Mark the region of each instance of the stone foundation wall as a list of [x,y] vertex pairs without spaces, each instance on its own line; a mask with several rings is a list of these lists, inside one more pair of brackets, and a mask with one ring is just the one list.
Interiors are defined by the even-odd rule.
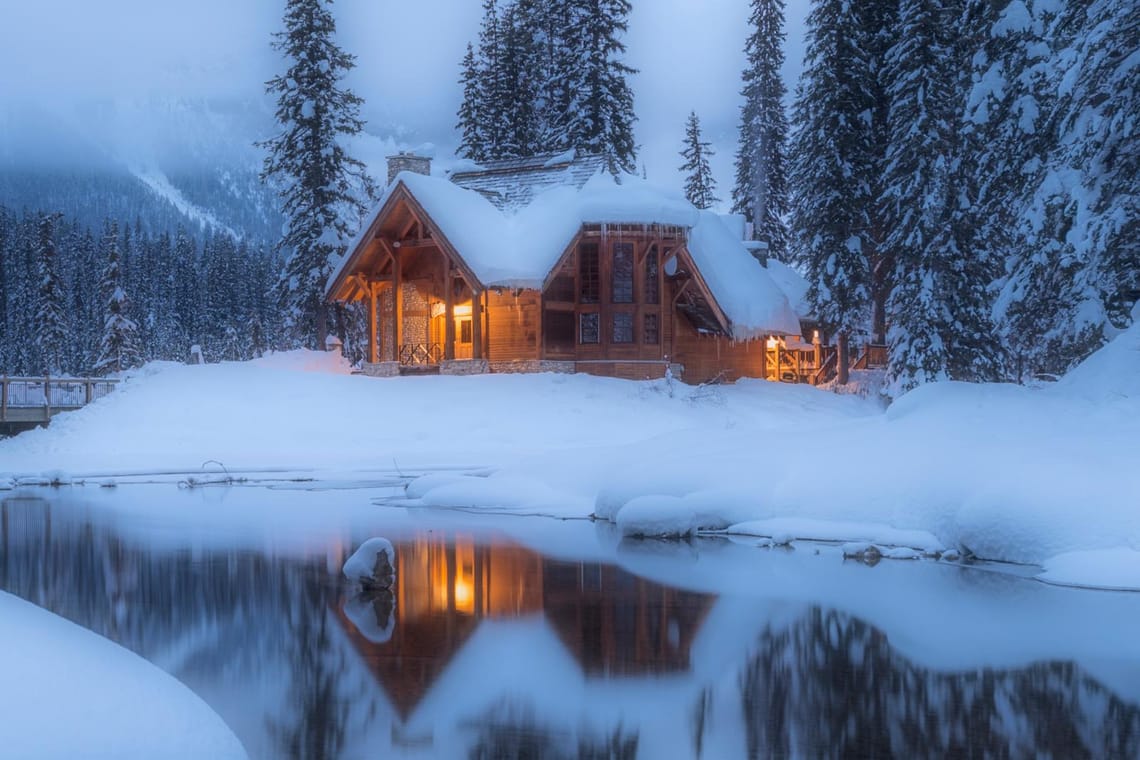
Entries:
[[511,361],[490,362],[490,371],[496,373],[532,373],[549,372],[569,374],[576,372],[574,361],[530,360],[515,360]]
[[440,365],[440,375],[467,375],[484,374],[489,371],[488,362],[485,360],[443,360]]
[[400,363],[393,361],[372,364],[365,362],[361,364],[361,371],[365,376],[382,378],[399,376]]

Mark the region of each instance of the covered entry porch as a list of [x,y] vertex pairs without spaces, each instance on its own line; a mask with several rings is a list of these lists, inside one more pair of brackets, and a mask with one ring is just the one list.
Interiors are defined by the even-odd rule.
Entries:
[[368,316],[368,365],[364,370],[370,374],[424,373],[437,372],[446,362],[481,364],[487,352],[487,291],[409,195],[397,192],[390,201],[388,211],[379,215],[364,237],[351,273],[330,291],[331,299],[364,303]]

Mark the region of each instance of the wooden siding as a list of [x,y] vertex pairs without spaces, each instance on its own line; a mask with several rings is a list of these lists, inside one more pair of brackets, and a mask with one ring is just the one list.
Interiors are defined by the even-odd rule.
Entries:
[[491,290],[487,295],[488,329],[487,344],[489,349],[487,358],[492,361],[532,360],[539,358],[538,338],[540,327],[540,297],[537,290]]
[[690,384],[710,381],[724,373],[723,379],[731,382],[743,377],[764,378],[766,347],[763,340],[733,341],[723,336],[699,333],[684,316],[677,314],[674,319],[676,332],[673,340],[674,350],[673,361],[684,366],[683,379]]

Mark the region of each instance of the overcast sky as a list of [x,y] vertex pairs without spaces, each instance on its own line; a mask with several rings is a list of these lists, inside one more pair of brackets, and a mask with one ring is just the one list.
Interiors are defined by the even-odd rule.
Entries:
[[[281,65],[269,47],[270,34],[279,28],[284,0],[0,0],[0,101],[5,101],[10,119],[32,103],[59,109],[81,101],[162,96],[264,99],[263,82]],[[629,63],[641,71],[634,80],[641,157],[653,180],[679,185],[676,169],[685,117],[691,108],[700,114],[707,135],[721,150],[714,166],[724,197],[730,192],[732,152],[736,136],[743,43],[747,32],[748,0],[634,0],[627,41]],[[337,0],[334,5],[343,47],[358,57],[358,67],[348,82],[365,99],[369,130],[408,146],[433,143],[444,160],[456,141],[453,129],[459,99],[458,66],[465,44],[477,36],[482,3],[478,0]],[[803,23],[809,0],[788,0],[788,79],[790,91],[801,66]]]

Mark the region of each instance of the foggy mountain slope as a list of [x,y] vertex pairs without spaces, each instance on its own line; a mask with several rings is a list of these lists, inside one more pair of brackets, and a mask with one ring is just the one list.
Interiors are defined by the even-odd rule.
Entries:
[[26,101],[6,104],[0,118],[0,203],[15,210],[57,210],[95,229],[108,217],[140,220],[144,228],[154,231],[172,230],[181,224],[195,234],[212,227],[255,240],[274,240],[281,226],[272,192],[260,183],[261,151],[254,144],[272,128],[272,117],[260,104],[229,100],[151,98],[90,101],[74,106],[47,108]]

